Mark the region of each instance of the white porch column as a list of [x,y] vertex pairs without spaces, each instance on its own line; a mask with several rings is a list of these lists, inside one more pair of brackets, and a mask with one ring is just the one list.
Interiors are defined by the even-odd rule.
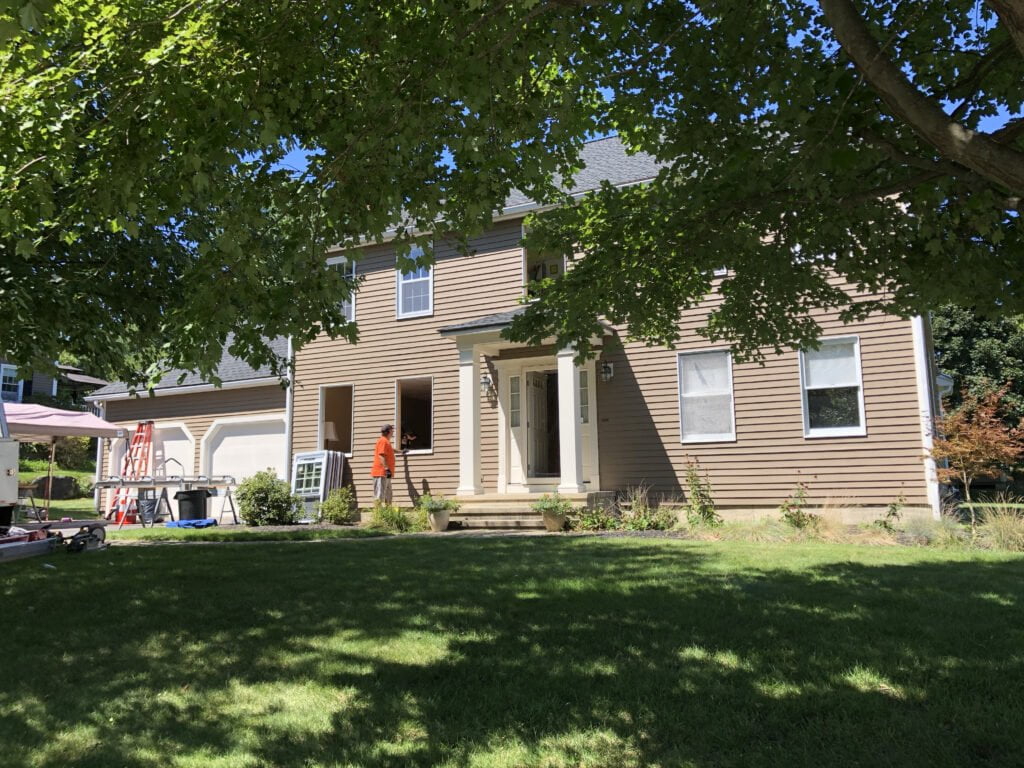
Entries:
[[459,496],[481,494],[483,490],[480,484],[480,420],[479,357],[478,348],[474,345],[459,346],[459,485],[456,492]]
[[582,445],[579,401],[578,370],[574,362],[575,350],[571,347],[558,351],[557,356],[558,406],[561,478],[557,490],[561,493],[580,493],[585,491],[583,479]]

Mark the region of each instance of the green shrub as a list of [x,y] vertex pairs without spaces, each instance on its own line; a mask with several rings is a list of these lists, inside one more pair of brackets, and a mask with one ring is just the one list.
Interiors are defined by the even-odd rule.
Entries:
[[252,526],[293,524],[298,521],[302,508],[301,500],[291,493],[288,483],[278,479],[272,471],[267,470],[254,474],[239,485],[235,495],[239,503],[239,513],[245,523]]
[[654,530],[667,530],[676,526],[677,517],[674,511],[666,505],[656,507],[650,503],[650,488],[644,484],[639,485],[627,488],[623,496],[619,501],[620,519],[622,528],[633,531]]
[[906,502],[905,496],[902,492],[897,499],[888,505],[885,515],[881,518],[873,522],[874,526],[890,532],[895,532],[897,523],[901,520],[902,516],[901,512]]
[[95,445],[89,437],[61,437],[56,440],[54,448],[54,457],[56,465],[64,469],[78,471],[87,471],[95,469]]
[[94,492],[94,482],[84,477],[79,477],[76,482],[78,490],[78,494],[79,498],[84,498],[93,496]]
[[353,489],[349,486],[331,489],[326,500],[318,504],[320,519],[324,522],[336,525],[347,525],[354,522],[355,499]]
[[712,496],[710,483],[706,470],[702,479],[699,464],[693,461],[687,461],[686,478],[688,493],[687,505],[686,509],[687,520],[691,526],[719,527],[722,523],[722,519],[717,513]]
[[434,513],[446,511],[450,512],[457,512],[461,505],[456,500],[439,496],[433,496],[429,494],[424,494],[420,496],[417,505],[417,509],[422,510],[427,513]]
[[979,537],[985,545],[993,548],[1017,552],[1024,552],[1024,517],[1019,510],[1002,506],[994,505],[984,511],[979,529]]
[[796,489],[779,507],[780,516],[783,521],[797,530],[803,530],[809,528],[817,528],[820,518],[807,510],[807,489],[805,483],[798,483]]
[[531,504],[531,509],[536,512],[543,514],[562,515],[569,516],[574,510],[572,503],[562,497],[557,492],[553,494],[545,494],[539,499]]
[[370,526],[374,528],[390,532],[401,533],[425,530],[429,528],[426,511],[420,508],[414,509],[410,512],[395,506],[378,503],[371,508]]
[[577,515],[571,520],[571,526],[574,530],[591,531],[614,530],[618,529],[621,523],[620,519],[606,509],[599,507],[587,507],[579,510]]

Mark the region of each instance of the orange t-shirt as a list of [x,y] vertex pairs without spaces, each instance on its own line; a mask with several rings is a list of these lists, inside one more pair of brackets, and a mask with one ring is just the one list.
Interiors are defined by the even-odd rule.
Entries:
[[387,468],[391,470],[393,476],[395,472],[395,453],[389,438],[382,435],[377,442],[374,451],[374,458],[371,473],[371,477],[385,477],[385,467],[381,459],[381,453],[386,457]]

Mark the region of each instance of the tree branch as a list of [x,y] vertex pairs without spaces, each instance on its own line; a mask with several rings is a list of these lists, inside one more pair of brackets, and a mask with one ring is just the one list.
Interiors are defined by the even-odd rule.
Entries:
[[[884,55],[851,0],[820,0],[826,21],[832,28],[840,44],[867,81],[894,113],[944,156],[974,171],[984,178],[1001,186],[1015,194],[1024,194],[1024,154],[994,139],[989,135],[971,130],[950,118],[939,105],[920,92],[893,61]],[[1021,0],[1009,0],[1016,5],[1021,5]]]

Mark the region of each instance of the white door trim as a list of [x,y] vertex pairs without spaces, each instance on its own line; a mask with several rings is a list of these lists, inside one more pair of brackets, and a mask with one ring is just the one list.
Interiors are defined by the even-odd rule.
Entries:
[[[520,401],[521,419],[526,420],[528,412],[526,378],[525,374],[531,371],[557,371],[557,359],[553,354],[504,360],[492,359],[492,364],[499,377],[498,420],[499,458],[497,484],[497,493],[553,493],[560,483],[560,477],[542,478],[527,478],[526,467],[522,467],[523,483],[515,484],[510,481],[511,445],[512,436],[507,415],[509,406],[508,376],[521,376]],[[598,403],[596,379],[597,361],[593,358],[587,360],[577,370],[586,370],[588,375],[590,417],[588,435],[582,446],[586,468],[590,470],[589,479],[585,486],[588,492],[600,490],[598,435]]]

